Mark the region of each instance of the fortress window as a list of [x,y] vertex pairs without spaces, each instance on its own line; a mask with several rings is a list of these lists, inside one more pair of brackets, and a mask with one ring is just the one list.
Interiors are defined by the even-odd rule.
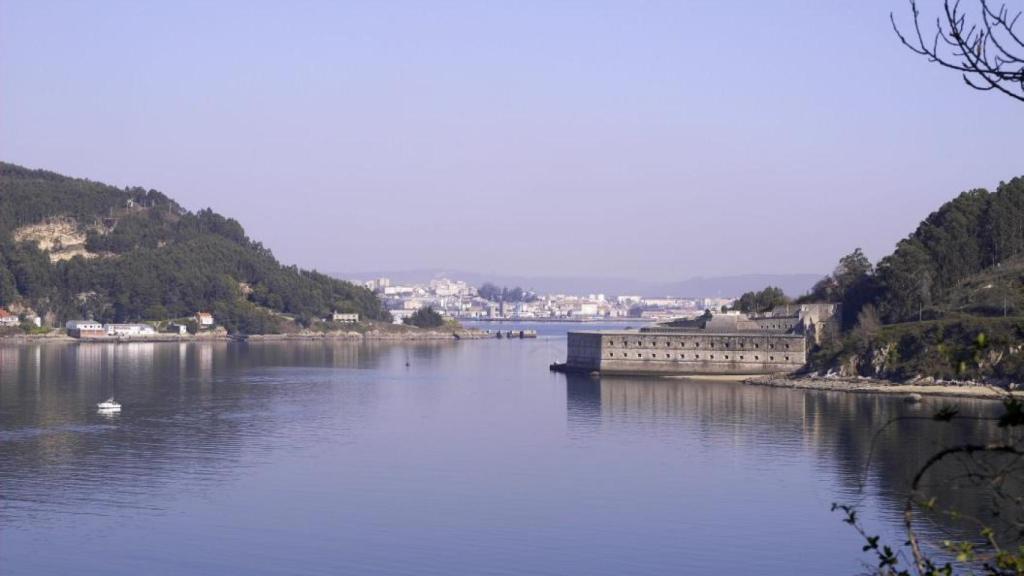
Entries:
[[756,348],[760,347],[759,346],[759,344],[755,343],[754,346]]
[[638,340],[637,343],[638,346],[641,346],[642,344],[642,342]]
[[790,359],[789,355],[788,357],[787,355],[785,358],[786,361],[789,361]]
[[725,359],[728,360],[729,358],[729,356],[727,355],[725,355]]
[[700,344],[699,342],[695,342],[694,345],[695,349],[697,346],[698,348]]
[[701,358],[700,357],[699,354],[695,354],[694,358],[697,359]]
[[785,344],[785,348],[788,349],[789,349],[789,344]]
[[757,360],[759,360],[759,356],[755,355],[754,359]]
[[742,354],[740,357],[740,360],[744,360],[745,358]]
[[671,354],[666,353],[665,356],[667,358],[671,358]]
[[770,356],[769,359],[770,361],[774,361],[774,357],[772,356]]
[[774,344],[769,344],[769,348],[773,348],[772,349],[774,348]]
[[710,355],[710,359],[714,360],[712,359],[714,359],[714,355]]
[[713,348],[715,344],[713,343],[715,342],[712,342],[708,345]]

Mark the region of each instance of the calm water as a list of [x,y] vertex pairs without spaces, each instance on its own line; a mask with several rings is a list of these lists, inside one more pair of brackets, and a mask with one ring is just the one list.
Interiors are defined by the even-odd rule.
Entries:
[[[866,490],[857,491],[872,432],[890,416],[935,408],[929,401],[919,409],[892,398],[769,389],[722,382],[568,377],[547,372],[547,363],[564,357],[564,328],[548,326],[541,339],[424,344],[410,346],[318,343],[61,345],[0,347],[0,574],[550,574],[855,573],[861,569],[860,541],[828,508],[832,501],[861,502],[867,522],[879,532],[894,534],[898,524],[898,491],[916,456],[940,442],[900,426],[883,436]],[[100,416],[92,406],[114,393],[125,407],[118,416]],[[965,412],[988,412],[990,404],[967,402]]]

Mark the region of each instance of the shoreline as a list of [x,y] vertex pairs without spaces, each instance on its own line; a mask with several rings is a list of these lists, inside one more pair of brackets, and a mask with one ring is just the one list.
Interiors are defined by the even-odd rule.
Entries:
[[968,398],[974,399],[1002,400],[1008,392],[1005,388],[973,382],[960,384],[954,383],[934,383],[922,384],[904,383],[866,378],[826,378],[820,377],[767,375],[743,379],[743,383],[750,385],[805,390],[834,391],[850,393],[896,395],[907,397],[913,394],[925,397]]
[[15,345],[26,344],[111,344],[134,343],[178,343],[201,342],[280,342],[291,341],[376,342],[457,341],[466,340],[503,339],[520,339],[519,336],[498,336],[496,332],[480,330],[465,329],[450,331],[425,330],[421,331],[404,330],[395,332],[373,330],[365,332],[351,331],[347,332],[264,334],[236,336],[219,333],[194,335],[160,334],[135,337],[107,337],[77,338],[62,334],[28,335],[16,335],[0,336],[0,345],[7,344]]

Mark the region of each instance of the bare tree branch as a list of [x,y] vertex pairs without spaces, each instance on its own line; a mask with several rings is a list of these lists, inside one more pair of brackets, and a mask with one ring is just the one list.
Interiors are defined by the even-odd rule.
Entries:
[[999,92],[1024,103],[1024,41],[1015,29],[1022,12],[1011,13],[1004,3],[995,8],[986,0],[976,0],[976,10],[970,11],[962,8],[960,0],[944,0],[942,13],[936,18],[934,35],[930,43],[926,41],[922,26],[922,16],[916,0],[909,0],[913,22],[913,35],[905,35],[891,12],[890,19],[894,30],[901,43],[913,52],[941,66],[960,72],[965,83],[976,90]]

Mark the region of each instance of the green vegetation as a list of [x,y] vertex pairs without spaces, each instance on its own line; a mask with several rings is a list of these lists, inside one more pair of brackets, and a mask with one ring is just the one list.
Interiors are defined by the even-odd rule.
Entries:
[[478,290],[478,295],[483,298],[493,302],[532,302],[538,298],[533,292],[525,291],[519,286],[513,288],[503,287],[499,287],[494,284],[487,282],[482,285]]
[[811,368],[900,380],[919,378],[1024,380],[1020,343],[1024,336],[1024,240],[1024,179],[1016,178],[991,192],[981,189],[965,192],[927,217],[910,236],[899,242],[895,251],[873,267],[859,249],[841,259],[836,269],[796,302],[826,301],[842,303],[842,336],[811,352]]
[[811,365],[821,369],[831,369],[839,372],[902,381],[925,377],[947,380],[961,379],[1011,381],[1024,381],[1024,354],[1016,352],[1024,338],[1024,318],[991,318],[967,316],[888,325],[873,325],[862,315],[863,322],[840,339],[826,343],[811,353]]
[[732,309],[747,313],[761,313],[766,312],[777,306],[783,305],[789,303],[790,301],[781,288],[769,286],[758,292],[749,292],[745,293],[737,300],[733,304]]
[[[267,333],[281,331],[285,313],[305,327],[334,310],[351,310],[370,320],[390,320],[389,314],[370,290],[318,273],[280,264],[268,249],[248,238],[239,222],[207,210],[191,213],[158,191],[135,188],[122,190],[86,180],[0,163],[0,306],[18,302],[31,306],[41,315],[52,311],[60,323],[69,318],[90,317],[103,321],[124,321],[186,317],[199,310],[212,310],[218,322],[232,332]],[[14,233],[18,228],[56,218],[73,218],[79,230],[85,232],[84,248],[97,256],[90,259],[79,256],[55,263],[31,241],[15,242]]]
[[445,325],[445,321],[444,317],[435,311],[431,306],[427,306],[418,310],[409,317],[403,320],[403,323],[421,328],[437,328]]
[[926,218],[913,234],[899,243],[895,252],[881,261],[876,272],[878,289],[875,301],[884,320],[888,322],[920,320],[927,316],[935,317],[949,311],[946,300],[958,285],[970,276],[1008,260],[1024,251],[1024,179],[1017,178],[1008,183],[1001,184],[994,194],[980,189],[963,193]]

